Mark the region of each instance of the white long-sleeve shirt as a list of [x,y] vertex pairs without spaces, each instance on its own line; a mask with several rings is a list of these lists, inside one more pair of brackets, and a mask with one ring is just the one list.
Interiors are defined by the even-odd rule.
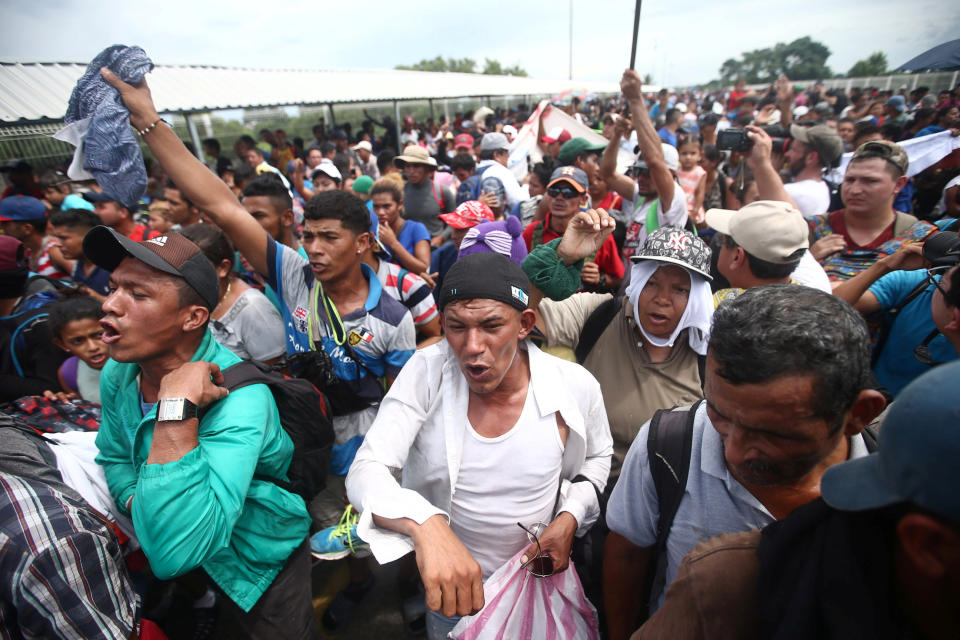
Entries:
[[[444,341],[417,352],[406,364],[379,407],[379,412],[354,460],[345,482],[349,499],[360,512],[358,535],[368,543],[379,563],[392,562],[415,548],[410,537],[375,526],[372,514],[387,518],[409,518],[420,524],[438,513],[448,519],[462,457],[469,397],[469,387],[448,344]],[[527,342],[532,390],[541,417],[559,412],[569,431],[561,462],[560,485],[556,513],[567,511],[578,521],[577,535],[583,535],[599,516],[599,506],[594,486],[601,490],[606,486],[612,453],[612,440],[599,384],[583,367],[545,354]],[[402,468],[402,485],[397,483],[392,472]],[[591,482],[570,482],[580,474]]]

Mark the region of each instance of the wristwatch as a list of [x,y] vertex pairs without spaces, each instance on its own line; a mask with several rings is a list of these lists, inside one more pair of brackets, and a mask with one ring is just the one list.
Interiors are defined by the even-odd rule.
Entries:
[[157,412],[157,422],[180,421],[198,417],[198,406],[186,398],[181,397],[179,398],[164,398],[159,400]]

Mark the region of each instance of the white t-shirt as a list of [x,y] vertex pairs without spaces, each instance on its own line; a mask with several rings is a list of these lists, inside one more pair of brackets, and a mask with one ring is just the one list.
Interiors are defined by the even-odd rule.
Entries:
[[[642,246],[647,237],[646,222],[647,213],[655,199],[641,199],[635,183],[634,188],[634,196],[632,201],[624,200],[622,204],[622,211],[634,211],[631,221],[627,227],[622,254],[623,261],[627,262]],[[673,199],[668,208],[664,209],[664,204],[660,198],[656,198],[659,226],[672,226],[681,228],[686,224],[688,216],[685,193],[678,183],[674,183]]]
[[785,184],[784,188],[794,201],[805,218],[821,215],[827,212],[830,202],[830,193],[827,184],[823,181],[812,180],[808,179]]
[[[480,565],[485,580],[529,543],[526,533],[518,526],[518,521],[528,527],[538,522],[548,524],[552,519],[558,492],[563,452],[555,412],[541,416],[530,385],[521,415],[511,430],[496,438],[483,437],[476,432],[465,416],[467,423],[459,472],[451,500],[450,521],[452,530]],[[516,463],[521,459],[525,462],[521,466]]]
[[939,213],[944,214],[947,212],[947,207],[946,200],[947,190],[953,187],[960,185],[960,174],[948,182],[943,189],[941,199],[938,205],[938,209]]

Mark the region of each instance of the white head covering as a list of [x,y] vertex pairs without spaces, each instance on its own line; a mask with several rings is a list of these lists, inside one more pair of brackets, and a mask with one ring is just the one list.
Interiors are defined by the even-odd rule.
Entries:
[[653,260],[641,260],[631,266],[630,282],[626,290],[626,294],[632,307],[638,327],[648,341],[656,346],[663,347],[673,347],[678,335],[685,329],[689,329],[688,336],[690,347],[699,355],[706,355],[710,329],[714,306],[710,286],[706,279],[688,269],[683,269],[689,274],[691,282],[687,305],[676,327],[669,338],[660,338],[650,335],[643,327],[639,320],[638,300],[640,294],[650,277],[662,266],[675,263],[666,263]]

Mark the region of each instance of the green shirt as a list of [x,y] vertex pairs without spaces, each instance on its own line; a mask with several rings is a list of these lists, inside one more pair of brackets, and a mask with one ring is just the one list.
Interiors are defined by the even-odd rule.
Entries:
[[[96,443],[100,450],[97,461],[104,469],[109,489],[121,512],[126,513],[126,501],[134,495],[130,514],[140,543],[157,578],[170,579],[200,566],[245,612],[250,610],[279,573],[290,554],[307,537],[310,521],[303,500],[268,481],[254,479],[254,474],[285,480],[294,447],[283,428],[271,393],[265,385],[253,385],[230,392],[228,397],[204,409],[198,431],[198,446],[180,459],[166,464],[147,464],[157,409],[142,415],[138,382],[140,365],[109,360],[101,374],[102,420]],[[241,360],[220,344],[207,331],[192,360],[212,362],[225,369]]]

